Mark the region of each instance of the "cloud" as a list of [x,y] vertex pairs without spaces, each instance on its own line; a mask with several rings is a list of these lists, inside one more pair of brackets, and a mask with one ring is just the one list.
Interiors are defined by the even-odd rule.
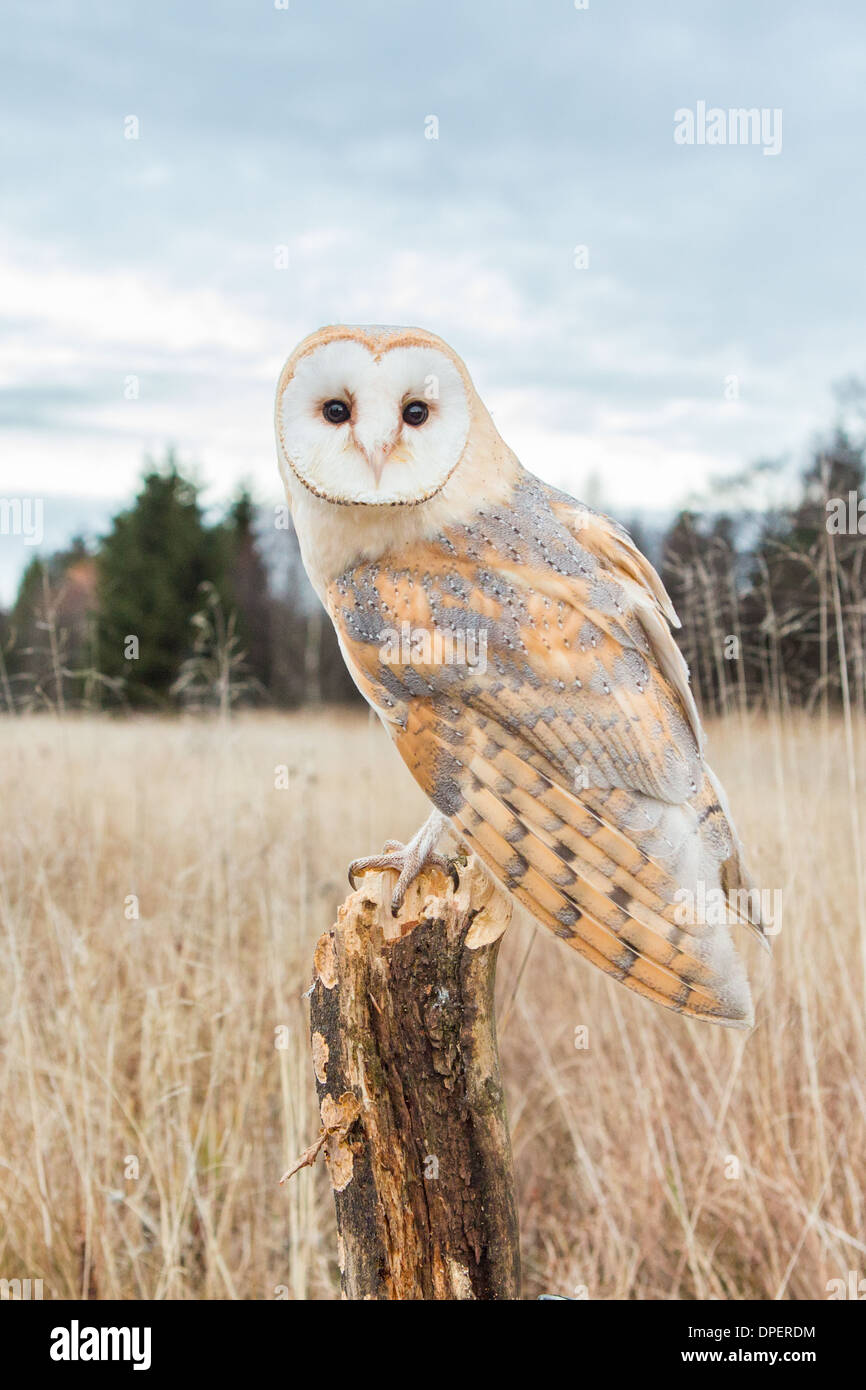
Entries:
[[[682,7],[533,5],[510,0],[404,5],[333,0],[323,6],[292,0],[288,11],[225,0],[202,10],[162,2],[134,12],[100,0],[75,14],[64,4],[12,5],[0,113],[11,198],[7,201],[0,275],[1,487],[119,494],[133,485],[144,451],[171,441],[196,458],[216,493],[248,474],[265,494],[277,491],[271,428],[272,389],[281,362],[301,335],[326,321],[416,322],[437,329],[464,355],[501,428],[528,466],[575,490],[595,471],[618,508],[674,503],[711,475],[798,444],[828,416],[832,380],[863,368],[861,86],[864,43],[856,38],[854,0],[819,15],[803,2]],[[784,109],[784,150],[775,160],[756,149],[680,148],[673,141],[673,111],[697,101]],[[438,115],[439,140],[424,138],[427,115]],[[588,246],[589,267],[575,269],[574,246]],[[141,123],[137,141],[123,138],[130,113]],[[736,401],[722,394],[730,376],[739,381]],[[125,395],[128,377],[139,378],[138,396]]]

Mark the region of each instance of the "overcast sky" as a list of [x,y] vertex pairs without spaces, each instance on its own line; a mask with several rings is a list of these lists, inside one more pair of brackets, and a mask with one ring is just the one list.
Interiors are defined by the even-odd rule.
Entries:
[[[864,135],[866,32],[862,2],[593,0],[581,11],[569,0],[391,0],[211,0],[207,3],[6,1],[0,115],[4,191],[0,259],[2,494],[128,496],[146,453],[175,443],[218,499],[245,475],[264,499],[277,496],[271,401],[280,365],[301,335],[329,321],[421,324],[443,335],[464,357],[503,434],[528,467],[579,494],[596,472],[608,508],[627,519],[638,507],[676,504],[713,474],[798,448],[832,416],[832,382],[866,370],[864,270]],[[675,112],[699,106],[781,111],[781,149],[675,142]],[[588,266],[575,267],[576,246],[587,247]]]

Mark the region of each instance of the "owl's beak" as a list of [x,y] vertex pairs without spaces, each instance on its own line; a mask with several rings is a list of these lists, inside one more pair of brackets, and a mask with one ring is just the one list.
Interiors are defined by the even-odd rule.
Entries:
[[383,472],[391,454],[396,441],[391,440],[369,449],[365,448],[363,451],[369,467],[374,476],[376,487],[379,487]]
[[393,427],[393,414],[389,404],[377,409],[370,405],[352,430],[353,441],[362,454],[375,480],[375,488],[379,488],[384,470],[398,442],[400,430]]
[[368,456],[368,463],[374,477],[377,489],[381,481],[382,474],[386,464],[389,450],[383,449]]

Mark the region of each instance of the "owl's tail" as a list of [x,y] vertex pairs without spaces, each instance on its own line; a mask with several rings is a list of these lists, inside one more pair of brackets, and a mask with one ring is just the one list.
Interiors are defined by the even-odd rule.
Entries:
[[493,874],[536,919],[585,958],[641,996],[682,1014],[742,1030],[754,1026],[751,994],[744,967],[731,942],[728,912],[680,900],[677,882],[591,805],[589,796],[577,797],[503,748],[492,762],[476,751],[469,765],[471,783],[463,788],[465,803],[452,819],[460,834]]

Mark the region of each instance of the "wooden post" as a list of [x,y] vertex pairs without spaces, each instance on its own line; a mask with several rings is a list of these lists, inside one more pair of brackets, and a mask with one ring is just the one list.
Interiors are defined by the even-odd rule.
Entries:
[[475,860],[470,858],[457,891],[437,868],[425,871],[411,888],[398,918],[390,914],[394,873],[368,873],[339,910],[337,924],[318,941],[311,1001],[311,1041],[322,1121],[321,1137],[335,1195],[343,1295],[351,1299],[515,1299],[519,1297],[519,1250],[510,1143],[498,1063],[494,1011],[494,977],[499,941],[512,913],[509,900],[492,886]]

